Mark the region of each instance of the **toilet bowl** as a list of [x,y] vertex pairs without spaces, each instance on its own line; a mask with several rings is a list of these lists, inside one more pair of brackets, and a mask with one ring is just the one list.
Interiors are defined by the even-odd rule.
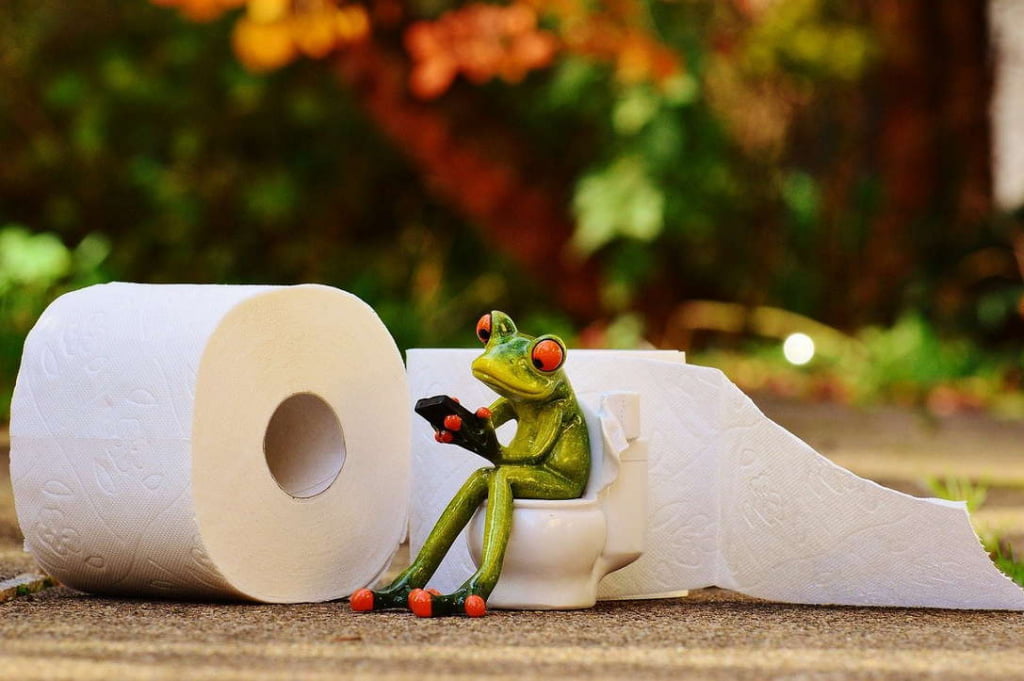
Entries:
[[[580,398],[590,434],[592,465],[589,483],[581,499],[562,500],[516,499],[513,505],[513,523],[499,582],[487,601],[490,608],[531,609],[572,609],[592,607],[596,603],[598,584],[605,575],[636,560],[643,552],[646,529],[647,463],[647,442],[639,437],[639,397],[636,393],[614,392]],[[475,564],[480,565],[487,503],[476,511],[469,528],[470,553]]]

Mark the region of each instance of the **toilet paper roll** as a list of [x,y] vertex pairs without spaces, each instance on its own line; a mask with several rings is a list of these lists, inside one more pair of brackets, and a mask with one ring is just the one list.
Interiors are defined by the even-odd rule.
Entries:
[[[581,398],[600,391],[624,390],[640,394],[640,434],[649,440],[648,529],[647,550],[636,562],[606,577],[600,585],[599,598],[651,598],[709,586],[720,586],[767,599],[801,603],[1024,610],[1024,592],[994,567],[971,528],[964,503],[911,497],[864,479],[836,465],[764,415],[718,370],[683,364],[678,357],[661,358],[613,351],[569,352],[565,370]],[[486,462],[433,441],[422,423],[413,425],[413,469],[416,482],[410,526],[411,549],[417,551],[444,506],[472,470]],[[470,410],[496,397],[470,375],[469,364],[479,351],[429,350],[408,352],[411,396],[444,392],[458,396]],[[474,569],[464,538],[459,538],[430,584],[446,592],[457,587]]]
[[373,310],[353,295],[324,286],[269,287],[117,284],[90,287],[60,297],[46,310],[27,339],[12,404],[11,471],[17,512],[28,549],[45,570],[68,586],[91,592],[190,598],[240,598],[271,602],[323,601],[342,597],[373,581],[384,570],[404,534],[409,484],[409,411],[404,369],[395,344]]

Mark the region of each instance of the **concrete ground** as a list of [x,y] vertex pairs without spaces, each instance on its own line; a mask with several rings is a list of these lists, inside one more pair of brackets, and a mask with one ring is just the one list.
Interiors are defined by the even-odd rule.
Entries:
[[[1024,679],[1024,613],[798,606],[764,602],[714,588],[681,599],[602,603],[592,610],[560,613],[493,612],[479,621],[460,618],[421,620],[407,614],[354,614],[343,604],[289,605],[216,604],[114,599],[89,596],[60,587],[0,602],[0,679],[301,679],[356,678],[421,679],[460,677],[508,678],[869,679]],[[931,424],[903,411],[858,412],[830,405],[798,405],[771,400],[761,403],[766,412],[830,457],[858,473],[912,493],[927,494],[927,478],[953,476],[983,481],[990,487],[986,504],[977,515],[979,525],[1019,539],[1024,533],[1024,424],[1003,424],[978,416],[963,416]],[[0,456],[0,580],[33,568],[31,559],[21,551],[4,456]]]

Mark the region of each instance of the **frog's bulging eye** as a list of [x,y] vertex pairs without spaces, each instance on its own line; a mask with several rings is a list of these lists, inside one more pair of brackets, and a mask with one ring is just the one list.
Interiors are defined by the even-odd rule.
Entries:
[[548,338],[540,341],[536,343],[531,353],[531,358],[535,367],[541,371],[548,372],[553,372],[560,368],[565,358],[565,348],[556,340]]
[[482,316],[478,321],[476,327],[476,333],[478,338],[482,343],[486,344],[491,336],[491,314],[489,313]]

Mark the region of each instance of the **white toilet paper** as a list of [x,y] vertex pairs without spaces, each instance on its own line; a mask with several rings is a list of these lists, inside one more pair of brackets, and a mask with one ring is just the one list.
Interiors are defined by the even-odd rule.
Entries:
[[409,430],[408,393],[401,358],[387,330],[369,307],[352,295],[324,286],[272,287],[109,284],[61,296],[45,312],[27,339],[12,405],[11,466],[17,513],[30,551],[45,570],[69,586],[93,592],[182,597],[242,598],[272,602],[322,601],[342,597],[373,581],[386,566],[405,532],[409,481]]
[[[720,371],[682,364],[678,356],[665,360],[626,353],[571,351],[565,369],[580,396],[613,389],[640,393],[642,435],[649,439],[648,550],[635,563],[605,578],[599,591],[602,598],[654,597],[714,585],[765,598],[800,603],[965,608],[1024,609],[1024,592],[994,567],[974,534],[963,503],[910,497],[858,477],[831,462],[766,417]],[[481,458],[433,441],[426,422],[413,424],[414,492],[410,523],[411,549],[416,552],[446,503],[472,470],[486,464]],[[458,396],[470,409],[490,403],[496,397],[472,377],[468,366],[479,350],[425,350],[408,352],[410,389],[413,398],[442,393]],[[445,592],[455,588],[474,570],[464,538],[458,539],[431,584]]]

